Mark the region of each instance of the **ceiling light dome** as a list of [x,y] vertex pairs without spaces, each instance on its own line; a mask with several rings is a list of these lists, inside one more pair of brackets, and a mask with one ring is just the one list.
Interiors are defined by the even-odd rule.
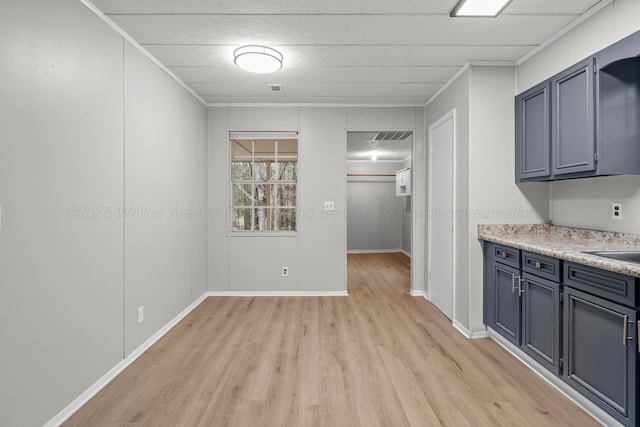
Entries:
[[282,68],[283,59],[283,55],[275,49],[266,46],[256,45],[248,45],[237,48],[234,52],[234,63],[239,67],[247,71],[255,73],[269,73],[277,71]]

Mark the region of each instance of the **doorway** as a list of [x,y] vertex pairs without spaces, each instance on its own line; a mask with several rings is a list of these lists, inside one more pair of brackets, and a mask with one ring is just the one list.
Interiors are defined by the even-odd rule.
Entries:
[[[413,134],[412,130],[402,131],[347,131],[347,254],[401,254],[406,257],[410,265],[412,241],[412,205],[411,201]],[[407,293],[410,287],[410,272],[408,282]]]
[[427,264],[428,278],[427,294],[431,302],[444,314],[450,319],[454,319],[455,281],[455,143],[455,123],[456,117],[454,109],[429,126],[428,195],[429,212],[428,219],[428,260]]

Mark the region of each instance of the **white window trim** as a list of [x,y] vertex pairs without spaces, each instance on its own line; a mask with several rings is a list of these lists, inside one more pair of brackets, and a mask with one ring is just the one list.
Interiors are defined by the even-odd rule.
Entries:
[[[299,216],[300,192],[300,136],[298,131],[249,132],[229,131],[227,139],[227,162],[226,185],[228,196],[228,217],[226,221],[227,237],[254,237],[258,236],[267,237],[299,237]],[[298,143],[298,152],[297,156],[298,164],[298,180],[296,183],[296,231],[278,231],[232,230],[233,204],[233,193],[232,188],[233,182],[231,178],[231,168],[233,152],[231,143],[232,139],[297,139]],[[291,183],[289,180],[282,183]]]

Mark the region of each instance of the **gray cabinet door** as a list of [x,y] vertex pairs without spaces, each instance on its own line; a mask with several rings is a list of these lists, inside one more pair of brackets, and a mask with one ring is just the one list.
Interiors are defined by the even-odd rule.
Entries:
[[551,142],[550,133],[550,107],[551,103],[550,96],[550,81],[546,81],[517,96],[515,100],[516,118],[516,178],[518,182],[534,178],[538,179],[550,176],[550,146]]
[[492,303],[493,313],[491,326],[497,332],[516,345],[520,346],[521,326],[521,307],[517,281],[519,278],[519,270],[493,261],[491,276],[493,292],[493,299]]
[[595,152],[594,69],[594,59],[590,58],[575,65],[552,78],[552,154],[552,174],[556,176],[593,171],[596,169]]
[[560,301],[560,284],[525,273],[523,277],[522,314],[522,344],[524,351],[546,368],[557,375],[560,375],[560,330],[561,326]]
[[636,311],[577,290],[565,286],[564,323],[564,346],[565,372],[564,377],[566,382],[625,425],[634,425],[636,405],[636,356],[638,351],[637,332],[637,315]]

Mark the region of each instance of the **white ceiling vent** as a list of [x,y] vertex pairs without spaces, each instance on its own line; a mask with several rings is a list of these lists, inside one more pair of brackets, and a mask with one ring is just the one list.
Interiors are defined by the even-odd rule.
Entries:
[[412,134],[411,130],[406,132],[381,132],[376,135],[374,139],[376,141],[399,141],[405,139]]
[[284,96],[284,90],[282,85],[280,84],[268,84],[269,88],[270,87],[272,94],[280,96]]

